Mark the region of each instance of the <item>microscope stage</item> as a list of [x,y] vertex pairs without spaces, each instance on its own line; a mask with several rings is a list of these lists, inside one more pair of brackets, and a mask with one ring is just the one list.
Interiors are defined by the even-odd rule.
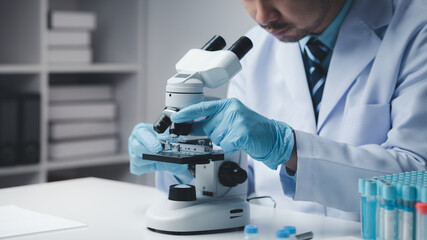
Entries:
[[217,153],[215,152],[204,154],[191,154],[180,152],[174,152],[164,151],[166,152],[162,152],[155,154],[143,154],[142,158],[146,160],[150,160],[162,162],[166,162],[178,164],[207,164],[211,161],[225,160],[224,159],[224,154],[222,151]]

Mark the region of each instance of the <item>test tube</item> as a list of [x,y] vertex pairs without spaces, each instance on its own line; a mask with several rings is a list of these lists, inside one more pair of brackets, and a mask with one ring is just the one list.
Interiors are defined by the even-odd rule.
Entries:
[[418,198],[421,202],[416,203],[417,216],[416,217],[416,239],[424,240],[427,239],[427,186],[423,186],[419,192],[418,193]]
[[365,211],[366,204],[366,200],[365,187],[366,179],[359,179],[358,184],[358,188],[360,196],[360,211],[361,229],[361,235],[363,239],[365,239],[366,231],[366,219],[365,221],[366,215],[366,209]]
[[396,183],[396,196],[397,212],[398,218],[397,222],[398,226],[398,239],[403,239],[403,217],[404,213],[403,206],[402,191],[403,185],[402,183],[398,183],[397,185]]
[[402,196],[404,208],[403,215],[403,224],[402,235],[399,231],[399,236],[402,236],[401,238],[399,237],[399,239],[408,240],[414,240],[415,238],[415,213],[416,193],[416,189],[414,186],[406,185],[402,187]]
[[377,213],[376,217],[377,221],[376,238],[377,240],[381,240],[384,239],[384,220],[383,222],[384,214],[384,201],[382,196],[382,192],[383,186],[385,183],[385,181],[381,179],[378,181],[377,182]]
[[378,194],[379,199],[376,200],[379,202],[379,207],[378,205],[379,210],[378,215],[378,220],[377,222],[379,226],[377,239],[384,240],[384,210],[385,212],[384,203],[384,199],[383,190],[387,183],[387,181],[385,180],[382,180],[376,184],[379,184],[379,188]]
[[384,226],[384,240],[393,240],[397,239],[397,222],[396,205],[395,201],[396,195],[396,189],[395,185],[388,183],[390,184],[384,184],[383,188],[383,192],[384,212],[383,220]]
[[416,205],[417,212],[416,223],[417,224],[416,229],[417,233],[416,234],[416,239],[418,240],[422,240],[427,239],[427,203],[418,202]]
[[365,184],[366,201],[365,212],[365,236],[363,236],[364,239],[375,240],[376,238],[376,209],[377,201],[376,197],[377,193],[377,185],[375,181],[373,180],[368,180]]

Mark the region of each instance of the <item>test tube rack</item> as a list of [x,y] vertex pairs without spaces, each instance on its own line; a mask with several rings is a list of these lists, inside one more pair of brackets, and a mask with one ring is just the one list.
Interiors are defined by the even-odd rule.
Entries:
[[414,171],[402,173],[375,177],[367,179],[359,179],[359,188],[361,207],[360,211],[361,215],[361,234],[363,239],[378,240],[427,240],[427,171]]

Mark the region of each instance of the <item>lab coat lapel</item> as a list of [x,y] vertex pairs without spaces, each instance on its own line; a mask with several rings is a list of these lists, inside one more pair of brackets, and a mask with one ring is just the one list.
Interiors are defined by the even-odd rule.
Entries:
[[277,71],[287,73],[284,77],[286,86],[290,91],[293,104],[287,104],[287,108],[293,108],[293,112],[299,116],[295,116],[296,121],[292,121],[292,126],[296,129],[312,133],[316,133],[316,127],[314,113],[305,73],[303,61],[298,43],[285,43],[275,40],[276,42],[275,46],[276,60],[278,64],[277,68],[284,70]]
[[[346,19],[343,23],[337,38],[330,65],[322,98],[322,104],[320,108],[317,131],[319,132],[330,114],[358,76],[374,58],[381,43],[381,39],[376,34],[374,29],[386,25],[391,17],[391,9],[380,9],[383,11],[389,11],[389,14],[379,14],[382,16],[376,18],[372,15],[379,13],[375,11],[376,6],[375,1],[358,1],[356,0]],[[366,9],[372,9],[367,13]],[[365,7],[370,4],[369,8]],[[384,8],[384,4],[380,5]]]

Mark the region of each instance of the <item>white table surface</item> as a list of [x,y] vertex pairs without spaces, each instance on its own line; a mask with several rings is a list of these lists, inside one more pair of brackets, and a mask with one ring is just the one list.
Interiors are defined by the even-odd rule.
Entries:
[[[156,233],[147,230],[144,223],[145,212],[152,203],[166,197],[165,195],[154,188],[133,184],[94,178],[85,178],[73,180],[10,188],[0,189],[0,206],[7,205],[15,205],[19,207],[84,223],[88,225],[87,227],[16,237],[12,239],[41,239],[45,240],[56,239],[123,239],[148,239],[152,240],[163,239],[244,239],[244,232],[236,232],[190,236],[175,236]],[[251,223],[259,226],[260,240],[275,239],[274,232],[285,225],[294,225],[299,233],[313,231],[316,239],[360,239],[360,223],[278,209],[251,204]]]

